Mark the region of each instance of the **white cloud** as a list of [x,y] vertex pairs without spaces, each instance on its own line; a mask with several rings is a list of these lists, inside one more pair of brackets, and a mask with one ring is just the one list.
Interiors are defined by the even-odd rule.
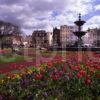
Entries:
[[85,25],[85,29],[92,28],[100,28],[100,16],[93,16],[93,17],[89,19]]
[[17,5],[15,5],[15,4],[10,6],[6,5],[0,5],[0,13],[5,12],[15,12],[16,13],[21,11],[25,8],[23,6]]
[[82,15],[88,14],[88,13],[92,11],[93,7],[92,6],[92,0],[70,0],[69,3],[69,4],[66,10],[71,11],[74,13],[82,13]]
[[95,8],[96,12],[98,10],[100,10],[100,5],[96,5]]
[[[77,15],[78,13],[82,13],[82,15],[85,15],[93,11],[93,6],[92,4],[93,0],[60,0],[9,0],[9,3],[8,0],[3,0],[5,1],[0,0],[1,5],[0,6],[0,19],[1,19],[12,22],[14,23],[14,22],[21,26],[22,29],[26,34],[33,33],[29,31],[32,31],[36,29],[46,29],[48,31],[52,31],[52,28],[57,26],[58,28],[60,25],[67,24],[73,24],[73,22],[77,19]],[[54,12],[54,11],[59,13],[57,16]]]

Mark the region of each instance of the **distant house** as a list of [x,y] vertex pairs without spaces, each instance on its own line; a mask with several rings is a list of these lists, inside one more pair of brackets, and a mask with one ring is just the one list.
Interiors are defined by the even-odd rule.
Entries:
[[76,29],[77,31],[77,27],[75,26],[71,26],[63,25],[59,27],[61,28],[60,29],[54,28],[53,31],[53,45],[55,45],[65,47],[68,45],[70,45],[70,44],[75,42],[77,38],[73,33]]
[[72,33],[75,32],[77,30],[77,26],[73,26],[63,25],[60,27],[60,35],[62,47],[65,47],[72,44],[73,43],[77,40],[77,37]]
[[13,43],[14,44],[21,45],[22,41],[22,36],[18,35],[12,35],[12,38],[11,36]]
[[85,37],[85,39],[86,43],[90,44],[90,45],[98,47],[99,46],[100,48],[100,28],[96,28],[92,29],[88,29],[87,31],[87,35],[89,36]]
[[53,31],[53,46],[61,46],[61,44],[60,33],[60,29],[56,28],[54,28]]
[[33,32],[32,35],[32,41],[33,47],[38,48],[47,48],[48,46],[48,42],[49,44],[48,39],[48,35],[46,31],[44,30],[37,30]]
[[18,42],[21,42],[21,32],[19,27],[15,25],[13,25],[13,24],[8,22],[0,21],[0,44],[2,49],[5,47],[12,47],[14,43],[15,44],[21,44]]
[[26,44],[26,47],[33,47],[32,40],[32,35],[27,35],[25,38],[24,44]]

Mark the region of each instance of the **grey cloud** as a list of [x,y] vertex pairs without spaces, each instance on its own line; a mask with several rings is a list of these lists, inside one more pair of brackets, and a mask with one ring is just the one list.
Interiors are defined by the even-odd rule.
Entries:
[[0,0],[0,4],[4,4],[9,5],[19,3],[17,4],[22,3],[27,0]]
[[40,22],[35,25],[33,23],[31,26],[25,25],[23,23],[23,28],[26,29],[42,29],[46,28],[47,23],[43,22]]
[[36,25],[38,26],[33,26],[34,29],[44,29],[46,26],[46,24],[42,23],[40,24]]
[[[57,17],[53,16],[52,15],[53,11],[57,11],[61,13],[59,15],[63,13],[65,11],[67,7],[70,7],[74,5],[70,5],[70,1],[66,0],[54,0],[50,1],[46,0],[0,0],[0,6],[2,9],[0,8],[0,16],[0,20],[2,20],[16,24],[22,28],[23,29],[29,30],[30,28],[30,30],[39,29],[39,28],[42,29],[46,28],[48,23],[45,22],[46,21],[48,22],[48,20],[52,20],[54,23],[54,21],[56,17],[57,22],[60,18],[57,20]],[[68,11],[67,10],[65,15],[63,14],[63,16],[67,16],[71,13],[73,12]],[[29,22],[32,24],[30,25],[26,24]],[[4,5],[6,7],[4,7],[1,6]],[[15,5],[15,8],[12,6]],[[30,20],[30,19],[34,19],[35,20]],[[74,0],[75,2],[78,0]],[[74,10],[73,13],[75,13]],[[74,8],[69,8],[72,9]],[[66,20],[67,22],[67,19]]]
[[37,2],[39,1],[37,0],[31,4],[29,5],[32,6],[33,4],[33,10],[36,11],[45,11],[56,10],[60,9],[58,10],[61,10],[65,8],[64,4],[65,6],[64,2],[60,1],[59,3],[59,1],[57,2],[53,1],[55,2],[49,2],[43,1],[45,2],[41,1]]

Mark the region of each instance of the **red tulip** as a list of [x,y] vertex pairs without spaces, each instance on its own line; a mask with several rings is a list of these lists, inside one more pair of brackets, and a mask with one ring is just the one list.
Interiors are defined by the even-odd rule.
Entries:
[[90,74],[89,74],[85,76],[88,77],[86,78],[90,79]]
[[90,79],[86,79],[88,80],[85,80],[85,84],[87,85],[91,85],[92,81]]
[[36,79],[40,79],[39,80],[43,78],[42,74],[36,74]]
[[81,78],[81,74],[79,73],[77,73],[76,76],[77,78]]
[[57,67],[54,67],[55,72],[59,71],[58,70]]
[[52,78],[52,77],[51,73],[48,77],[48,79]]
[[79,71],[81,69],[80,65],[78,65],[77,68]]
[[63,73],[63,71],[61,69],[59,72],[59,75],[62,75]]
[[98,66],[96,66],[96,70],[100,70],[100,67]]
[[40,70],[43,74],[45,71],[45,69],[41,67]]
[[39,67],[41,65],[39,64],[35,64],[36,67]]
[[36,79],[38,79],[39,78],[39,74],[36,74]]
[[90,71],[92,74],[96,72],[95,71],[94,69],[90,69]]
[[71,72],[68,74],[69,78],[72,78],[73,76],[72,72]]
[[68,70],[68,64],[65,63],[63,66],[63,71],[66,73]]
[[72,64],[70,64],[70,69],[73,69]]
[[90,67],[88,66],[86,66],[86,69],[90,69]]
[[19,72],[21,69],[21,67],[19,67],[18,70]]
[[58,79],[58,75],[54,75],[54,80],[57,81]]
[[86,71],[82,70],[79,72],[82,76],[85,76],[86,75]]
[[51,66],[47,66],[49,71],[50,69],[51,71]]
[[71,69],[76,70],[77,68],[77,66],[75,66]]
[[17,64],[15,63],[14,62],[13,68],[16,69],[17,68]]
[[52,62],[48,62],[47,65],[50,66],[52,65]]
[[43,77],[42,74],[39,74],[40,79],[44,78]]
[[97,77],[100,78],[100,72],[98,75],[97,73]]
[[22,72],[21,75],[24,76],[26,75],[26,72]]

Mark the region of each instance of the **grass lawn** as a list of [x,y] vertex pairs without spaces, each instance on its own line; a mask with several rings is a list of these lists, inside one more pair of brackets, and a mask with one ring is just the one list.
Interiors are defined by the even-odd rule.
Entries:
[[25,61],[28,60],[26,61],[32,60],[32,57],[27,56],[23,56],[16,54],[8,53],[0,56],[0,64],[10,63],[13,62],[18,62]]
[[1,55],[0,56],[0,64],[2,64],[14,62],[19,62],[24,61],[35,60],[35,59],[37,56],[38,55],[45,57],[50,57],[58,55],[61,56],[66,56],[66,52],[65,51],[61,52],[57,52],[57,51],[50,52],[43,50],[41,50],[41,51],[37,49],[31,48],[27,49],[29,48],[24,48],[26,49],[20,49],[20,51],[21,51],[25,54],[21,55],[20,55],[13,53],[12,54],[10,49],[4,49],[8,51],[8,53]]

